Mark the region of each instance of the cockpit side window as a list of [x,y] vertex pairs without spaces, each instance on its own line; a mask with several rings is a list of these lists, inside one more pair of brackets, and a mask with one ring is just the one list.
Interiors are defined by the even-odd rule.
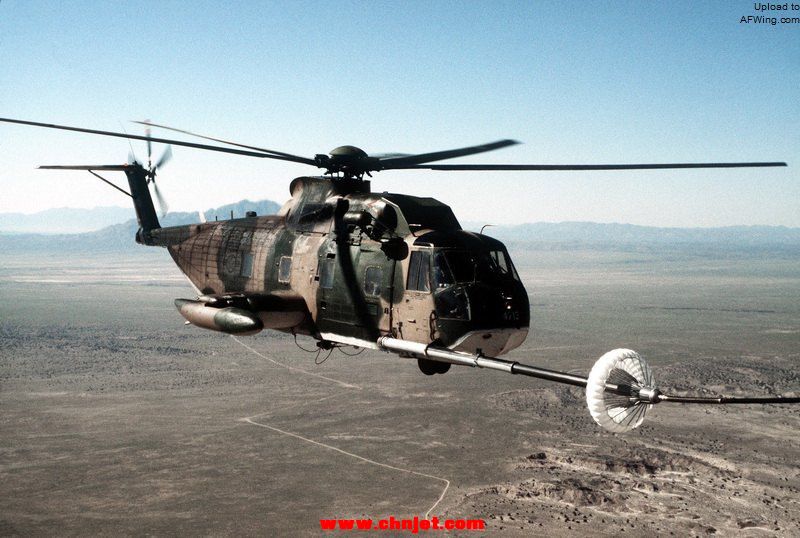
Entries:
[[435,289],[441,289],[446,288],[456,283],[444,252],[438,251],[435,256],[433,271],[433,285]]
[[452,250],[446,250],[444,254],[455,281],[461,283],[467,283],[475,281],[476,260],[473,255],[466,251]]
[[413,251],[410,256],[408,276],[406,287],[407,290],[429,292],[430,290],[430,253],[426,251]]
[[506,262],[505,256],[503,252],[498,250],[490,251],[490,257],[495,267],[503,274],[508,274],[508,266]]
[[500,249],[489,251],[467,251],[446,249],[436,252],[434,259],[433,274],[433,285],[435,289],[443,289],[457,283],[462,284],[471,283],[477,280],[490,280],[497,277],[504,278],[512,277],[520,280],[507,253]]
[[507,253],[501,250],[490,251],[490,257],[497,269],[501,274],[508,275],[510,274],[515,280],[520,280],[518,275]]

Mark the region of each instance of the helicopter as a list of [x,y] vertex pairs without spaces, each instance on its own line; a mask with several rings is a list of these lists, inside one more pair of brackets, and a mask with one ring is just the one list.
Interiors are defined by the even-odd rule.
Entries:
[[[528,334],[531,319],[528,295],[504,243],[488,236],[463,230],[450,207],[436,199],[371,191],[371,174],[388,170],[498,171],[633,170],[762,167],[787,166],[784,162],[674,163],[657,164],[440,164],[445,160],[488,152],[520,143],[507,138],[486,144],[429,153],[371,155],[349,144],[310,158],[207,136],[146,121],[145,136],[0,117],[1,122],[147,141],[147,166],[131,157],[125,165],[52,165],[41,169],[85,170],[132,198],[138,222],[137,243],[165,248],[196,290],[195,298],[175,298],[175,307],[190,325],[233,335],[252,335],[266,329],[313,337],[321,351],[346,346],[386,351],[415,360],[425,375],[445,374],[453,364],[494,370],[586,388],[586,402],[593,419],[606,430],[621,433],[640,426],[652,405],[664,402],[704,404],[800,404],[800,397],[695,397],[666,394],[658,389],[648,363],[638,353],[627,349],[612,350],[598,359],[587,377],[499,358],[522,345]],[[156,183],[157,172],[170,158],[172,145],[253,157],[294,162],[324,170],[322,175],[297,177],[289,184],[291,197],[275,215],[257,215],[162,228],[148,187],[152,185],[163,216],[167,207]],[[150,127],[176,132],[223,145],[212,145],[151,136]],[[98,172],[124,172],[129,191],[102,177]],[[168,144],[162,157],[152,162],[152,143]]]

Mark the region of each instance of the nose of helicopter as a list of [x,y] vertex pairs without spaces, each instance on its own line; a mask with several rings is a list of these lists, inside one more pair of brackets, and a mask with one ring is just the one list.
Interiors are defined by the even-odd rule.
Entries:
[[451,350],[472,353],[478,353],[488,356],[499,356],[505,354],[518,347],[524,342],[527,337],[529,330],[528,328],[497,328],[485,330],[469,332],[453,344],[447,347]]
[[452,350],[473,353],[482,353],[488,356],[496,356],[504,354],[520,346],[525,340],[529,331],[530,314],[527,294],[521,285],[499,287],[476,284],[465,288],[464,298],[468,301],[469,319],[458,323],[447,320],[440,320],[439,326],[447,335],[450,342],[447,347]]

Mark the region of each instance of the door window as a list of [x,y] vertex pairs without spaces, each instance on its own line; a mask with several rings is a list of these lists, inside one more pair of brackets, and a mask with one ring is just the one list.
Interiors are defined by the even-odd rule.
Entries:
[[335,257],[327,257],[321,262],[320,271],[320,286],[324,289],[329,289],[333,288],[335,269]]
[[426,251],[416,251],[411,253],[407,282],[406,286],[407,290],[430,292],[430,253]]
[[366,268],[364,283],[364,292],[368,295],[375,296],[379,296],[381,292],[382,270],[380,266],[371,266]]
[[291,274],[292,258],[288,256],[282,256],[279,262],[278,281],[282,283],[289,283]]

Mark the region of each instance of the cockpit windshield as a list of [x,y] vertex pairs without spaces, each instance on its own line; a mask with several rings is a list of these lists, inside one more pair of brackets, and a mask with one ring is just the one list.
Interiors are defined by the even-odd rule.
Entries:
[[434,257],[433,276],[433,285],[435,289],[442,289],[455,284],[471,283],[477,281],[493,281],[497,279],[513,278],[518,282],[519,278],[506,252],[502,250],[482,251],[473,251],[451,250],[438,250]]

